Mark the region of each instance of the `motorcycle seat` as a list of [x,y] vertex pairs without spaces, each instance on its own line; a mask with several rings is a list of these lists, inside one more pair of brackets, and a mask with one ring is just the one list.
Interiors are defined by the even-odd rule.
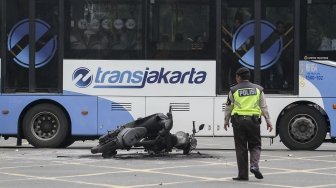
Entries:
[[118,135],[117,138],[120,144],[121,143],[123,146],[124,147],[128,147],[132,146],[146,136],[147,132],[147,129],[143,127],[136,127],[134,128],[126,128],[121,131]]

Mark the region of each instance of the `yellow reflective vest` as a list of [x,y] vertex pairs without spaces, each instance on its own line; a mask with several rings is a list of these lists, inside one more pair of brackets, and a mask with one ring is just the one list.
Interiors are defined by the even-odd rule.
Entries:
[[263,89],[262,87],[256,84],[254,84],[248,81],[243,81],[235,86],[230,88],[234,101],[233,105],[233,109],[231,115],[236,115],[234,114],[241,115],[246,115],[250,116],[254,115],[261,116],[260,101],[260,96]]

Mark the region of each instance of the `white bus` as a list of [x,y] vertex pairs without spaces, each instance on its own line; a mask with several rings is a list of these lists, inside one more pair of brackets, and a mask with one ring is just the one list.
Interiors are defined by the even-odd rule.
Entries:
[[290,149],[315,149],[326,141],[334,142],[336,135],[336,92],[332,83],[336,80],[335,68],[336,32],[336,1],[330,0],[117,0],[2,0],[0,4],[1,8],[1,44],[0,48],[1,58],[0,135],[5,138],[17,137],[19,145],[23,137],[35,147],[67,147],[77,140],[95,139],[106,132],[135,119],[159,112],[166,113],[171,105],[174,118],[174,126],[172,132],[179,130],[189,132],[193,121],[206,126],[199,136],[233,136],[232,129],[225,131],[223,127],[225,103],[230,85],[234,84],[233,76],[237,68],[245,66],[253,72],[252,81],[263,86],[272,120],[275,128],[271,133],[267,132],[264,121],[261,127],[261,136],[273,138],[279,135],[283,143]]

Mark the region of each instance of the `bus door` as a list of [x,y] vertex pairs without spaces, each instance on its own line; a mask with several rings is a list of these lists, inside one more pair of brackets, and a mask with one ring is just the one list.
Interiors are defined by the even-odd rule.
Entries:
[[[298,5],[298,1],[292,0],[257,0],[253,1],[249,0],[221,0],[221,21],[220,25],[221,35],[221,53],[217,58],[218,65],[217,76],[219,83],[217,84],[218,94],[227,95],[231,85],[235,84],[235,71],[240,67],[245,67],[249,68],[252,74],[251,81],[264,87],[265,94],[293,94],[297,93],[297,87],[294,75],[294,71],[298,66],[298,50],[294,51],[294,30],[295,15],[300,13],[294,10]],[[223,125],[225,102],[226,97],[218,97],[215,102],[215,125]],[[218,126],[214,135],[231,135],[233,131],[225,132],[223,126]],[[256,32],[261,35],[255,35]],[[265,130],[264,134],[268,134]]]
[[58,50],[62,47],[61,39],[63,38],[62,33],[62,12],[63,0],[9,0],[4,0],[2,6],[2,34],[2,43],[1,47],[5,52],[1,54],[2,64],[2,77],[1,91],[4,93],[11,93],[26,92],[33,93],[37,92],[50,93],[58,93],[62,91],[62,50]]

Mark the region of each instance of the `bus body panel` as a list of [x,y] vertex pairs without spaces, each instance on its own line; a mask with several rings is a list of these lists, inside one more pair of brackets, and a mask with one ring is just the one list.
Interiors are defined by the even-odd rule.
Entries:
[[23,109],[30,103],[36,99],[36,97],[22,96],[18,96],[14,95],[12,96],[1,96],[0,101],[0,108],[2,112],[6,111],[7,109],[8,113],[8,114],[1,113],[0,118],[0,123],[1,121],[0,128],[0,132],[1,134],[10,135],[16,135],[18,132],[18,127],[17,127],[20,115]]
[[136,119],[146,116],[145,107],[145,97],[105,97],[103,96],[98,98],[98,135],[104,134],[108,131],[114,130],[119,126],[121,126]]
[[330,137],[336,137],[336,109],[333,109],[333,105],[336,104],[336,93],[335,86],[331,83],[334,83],[336,79],[335,68],[336,70],[336,62],[325,60],[326,61],[300,61],[300,96],[322,97],[320,99],[324,101],[319,105],[324,109],[327,114],[329,118],[330,124]]
[[146,97],[146,114],[148,115],[159,112],[167,113],[170,105],[172,109],[173,120],[174,124],[173,128],[171,132],[174,133],[178,131],[183,131],[188,133],[192,133],[192,126],[194,121],[197,128],[201,124],[205,124],[205,128],[196,135],[201,136],[213,136],[213,109],[214,97]]
[[[62,105],[63,105],[67,112],[68,112],[71,119],[72,131],[72,135],[77,136],[88,136],[97,135],[97,97],[95,96],[62,96],[64,97],[59,97],[55,100],[61,104]],[[82,112],[87,110],[88,114],[83,116]]]
[[215,131],[214,132],[214,136],[233,136],[233,130],[231,126],[230,127],[227,131],[225,130],[224,129],[224,122],[225,110],[227,98],[227,96],[219,96],[214,99],[214,127]]
[[[72,135],[78,135],[82,136],[87,135],[97,135],[97,97],[91,96],[25,96],[11,95],[5,96],[3,95],[0,99],[0,110],[7,110],[10,112],[7,114],[1,114],[0,119],[1,124],[0,129],[1,134],[6,135],[13,135],[17,134],[18,128],[18,122],[20,115],[26,106],[33,102],[37,100],[51,100],[56,102],[63,106],[69,115],[72,127],[71,131]],[[81,114],[85,111],[89,112],[86,115]]]
[[[146,97],[146,115],[159,112],[165,113],[171,105],[173,109],[173,114],[174,126],[171,132],[182,131],[190,132],[190,126],[192,125],[192,121],[196,121],[196,125],[205,124],[205,129],[198,134],[200,136],[233,136],[233,131],[231,126],[226,132],[224,129],[224,113],[227,96],[221,96],[217,97],[168,97]],[[321,98],[301,98],[297,96],[295,97],[287,97],[270,95],[266,95],[266,99],[270,113],[272,123],[275,127],[277,121],[280,117],[281,113],[288,105],[301,101],[307,101],[318,105],[323,106],[323,102]],[[263,117],[262,119],[261,130],[261,136],[266,137],[276,137],[276,128],[270,133],[266,128],[266,123]],[[281,99],[282,103],[278,103]]]
[[330,137],[332,138],[336,138],[336,109],[333,109],[332,105],[335,104],[336,104],[336,98],[325,98],[324,101],[325,106],[324,110],[325,110],[329,118],[330,124]]

